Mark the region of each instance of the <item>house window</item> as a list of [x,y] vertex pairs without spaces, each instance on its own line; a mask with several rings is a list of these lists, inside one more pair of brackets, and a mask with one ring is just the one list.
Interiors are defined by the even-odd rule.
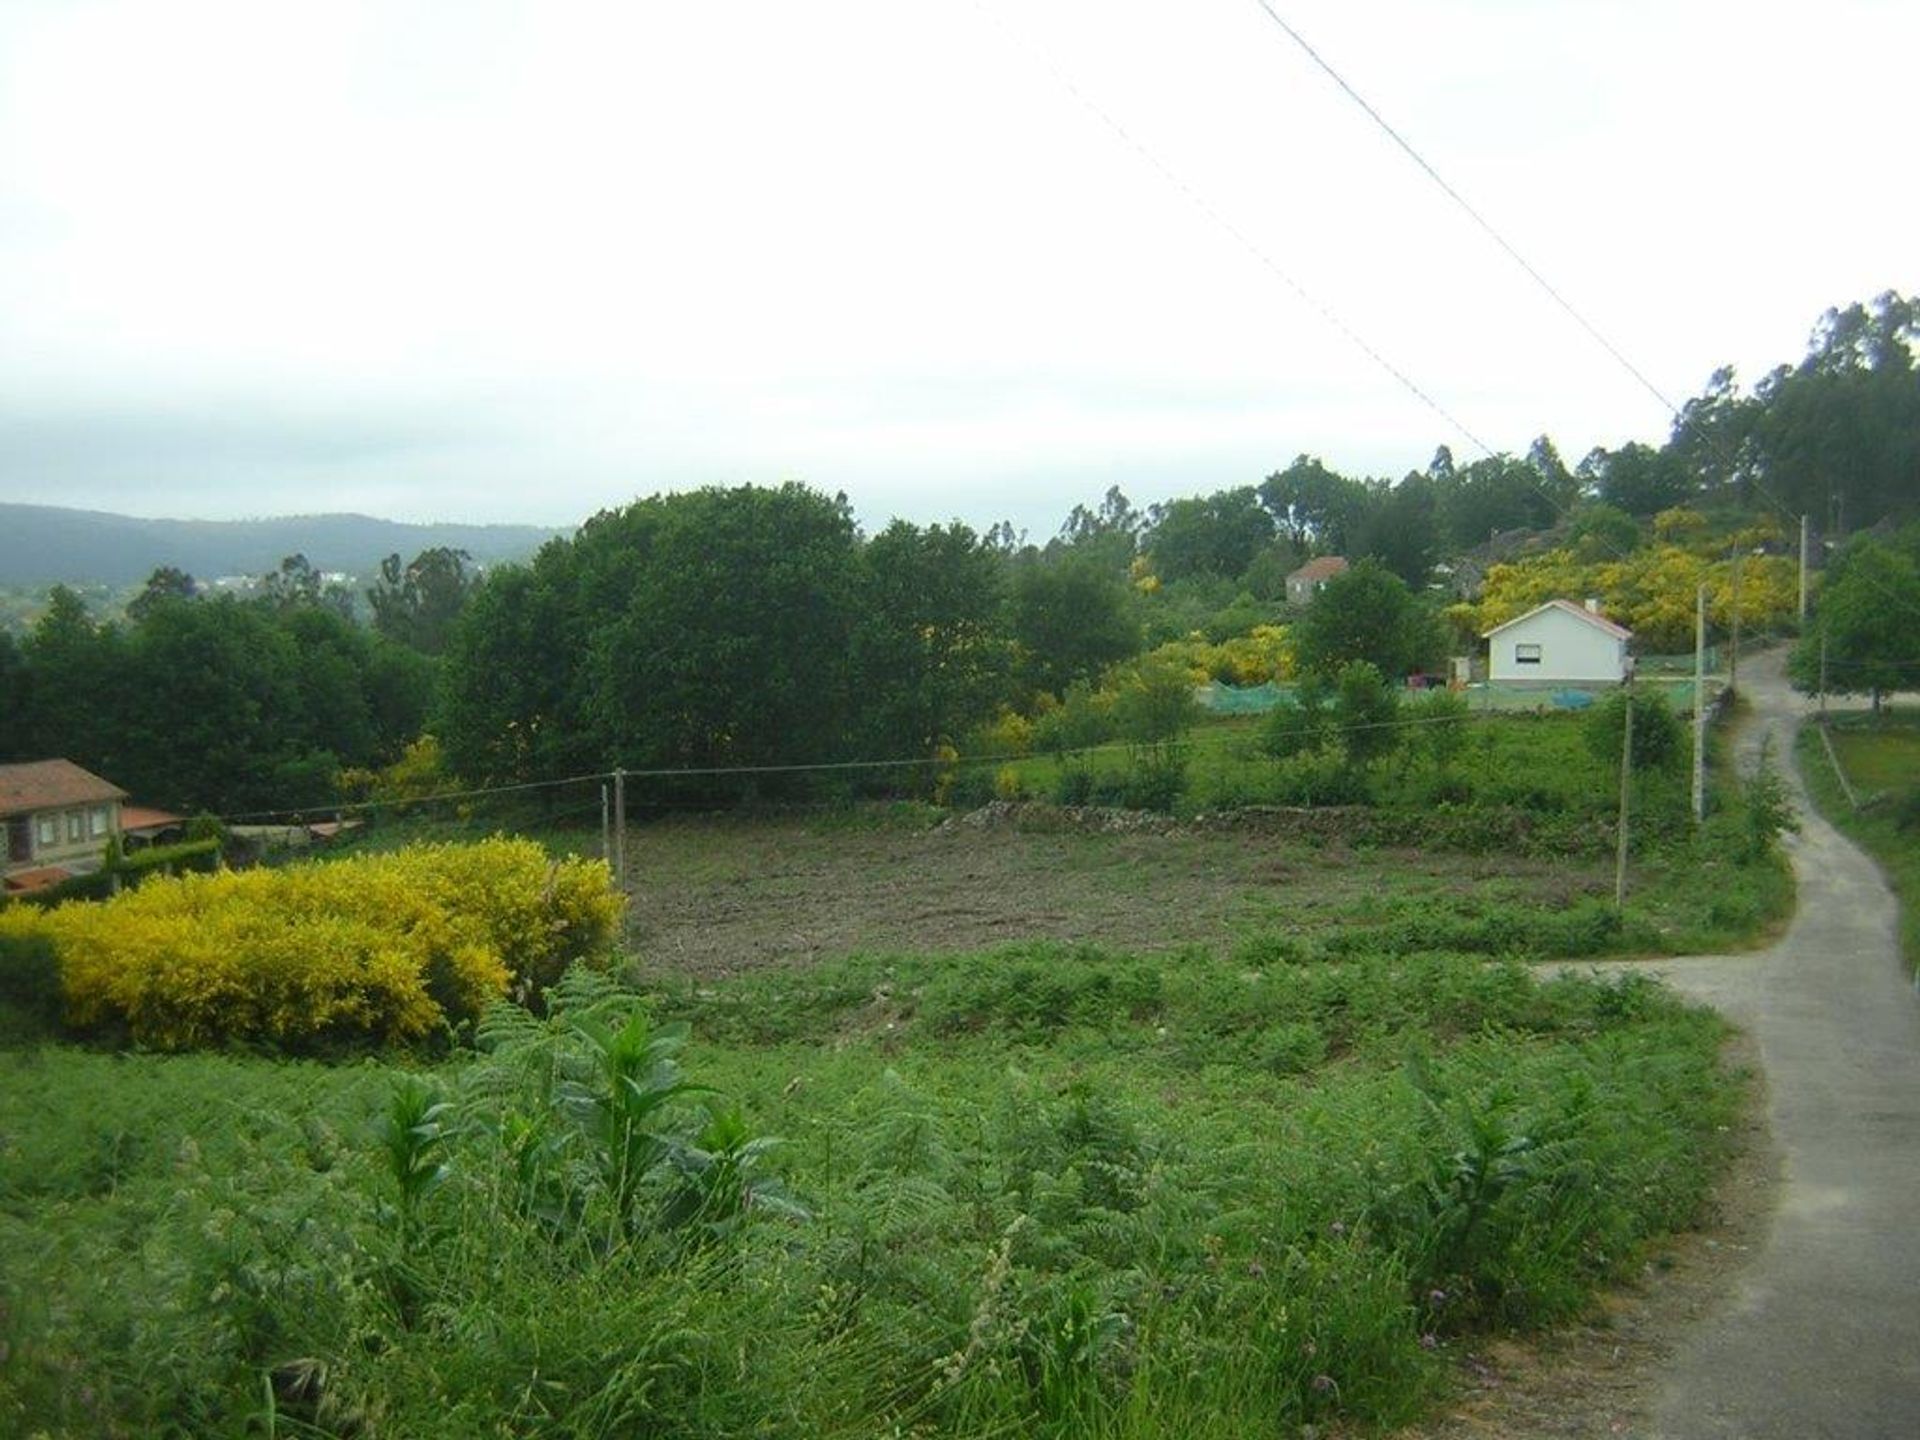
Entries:
[[85,812],[80,810],[67,812],[66,820],[67,838],[69,842],[79,842],[85,839]]
[[58,826],[57,817],[50,815],[41,815],[37,821],[37,844],[41,847],[52,847],[58,843]]
[[1515,664],[1540,664],[1542,657],[1542,646],[1537,643],[1520,643],[1515,645]]
[[109,811],[106,805],[93,806],[89,813],[89,832],[92,837],[98,838],[107,834],[109,819]]

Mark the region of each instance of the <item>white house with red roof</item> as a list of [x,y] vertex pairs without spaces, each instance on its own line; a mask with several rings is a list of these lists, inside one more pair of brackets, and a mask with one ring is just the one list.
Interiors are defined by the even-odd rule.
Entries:
[[1566,599],[1553,599],[1483,634],[1489,646],[1489,679],[1495,683],[1617,685],[1624,681],[1629,668],[1628,647],[1632,632],[1601,615],[1597,601],[1590,600],[1583,606]]

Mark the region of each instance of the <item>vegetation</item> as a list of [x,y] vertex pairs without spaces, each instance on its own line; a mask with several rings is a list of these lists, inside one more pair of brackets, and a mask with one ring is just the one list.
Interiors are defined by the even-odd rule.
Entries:
[[1373,1426],[1406,1419],[1443,1384],[1447,1351],[1486,1329],[1551,1323],[1699,1210],[1738,1094],[1717,1071],[1718,1023],[1642,982],[1548,981],[1476,959],[1361,953],[1302,967],[1286,950],[1144,958],[1084,950],[1018,949],[909,964],[877,957],[634,998],[584,974],[557,987],[544,1020],[504,1006],[487,1014],[476,1058],[426,1074],[203,1056],[118,1058],[59,1048],[0,1054],[0,1340],[0,1426],[11,1430],[445,1435],[1248,1435],[1337,1420]]
[[0,911],[0,967],[19,970],[49,950],[56,959],[66,1020],[78,1030],[122,1034],[139,1046],[173,1050],[226,1042],[262,1042],[293,1051],[387,1042],[418,1042],[477,1017],[486,1004],[510,992],[533,996],[572,961],[607,957],[619,906],[604,867],[581,861],[553,862],[532,842],[500,839],[475,844],[414,847],[395,855],[355,857],[336,864],[156,879],[105,903],[74,902],[47,911],[18,905]]
[[1920,684],[1920,646],[1914,639],[1920,620],[1920,523],[1914,523],[1886,542],[1870,536],[1859,537],[1835,558],[1820,593],[1816,623],[1795,648],[1788,664],[1796,687],[1811,694],[1867,694],[1877,711],[1885,695]]
[[1827,726],[1834,750],[1861,805],[1855,810],[1838,780],[1814,724],[1803,725],[1798,742],[1799,769],[1821,814],[1875,858],[1901,902],[1901,939],[1909,965],[1920,973],[1920,714],[1910,710],[1885,710],[1879,716],[1835,715]]

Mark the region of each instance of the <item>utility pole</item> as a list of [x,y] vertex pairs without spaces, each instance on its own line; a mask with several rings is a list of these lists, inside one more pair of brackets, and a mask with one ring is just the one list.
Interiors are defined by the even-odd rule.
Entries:
[[1731,629],[1729,659],[1729,690],[1737,694],[1737,673],[1740,633],[1741,557],[1741,552],[1736,549],[1732,557]]
[[1800,628],[1804,630],[1808,610],[1809,562],[1809,516],[1803,513],[1800,519],[1799,581],[1798,586],[1797,621]]
[[1629,802],[1632,759],[1633,687],[1633,670],[1629,667],[1623,684],[1624,707],[1623,742],[1620,779],[1615,893],[1616,909],[1623,909],[1625,900],[1629,835]]
[[608,786],[604,782],[600,787],[600,812],[602,847],[602,859],[612,867],[610,790]]
[[625,771],[617,767],[614,772],[614,863],[616,886],[624,895],[627,886]]
[[1827,718],[1828,666],[1827,635],[1825,624],[1823,620],[1820,650],[1820,674],[1819,681],[1820,703],[1820,723],[1824,728]]
[[1697,586],[1695,637],[1696,641],[1693,718],[1692,803],[1696,823],[1703,821],[1705,813],[1705,750],[1707,727],[1705,688],[1705,621],[1707,586],[1703,583]]

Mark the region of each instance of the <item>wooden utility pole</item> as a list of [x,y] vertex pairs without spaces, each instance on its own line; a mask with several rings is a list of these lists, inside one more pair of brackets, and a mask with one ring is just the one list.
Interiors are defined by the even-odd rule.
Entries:
[[1633,670],[1629,668],[1623,687],[1623,740],[1619,800],[1615,898],[1617,909],[1623,909],[1625,901],[1629,836],[1629,803],[1632,760],[1633,688]]
[[1707,730],[1705,679],[1705,623],[1707,586],[1703,583],[1697,586],[1696,601],[1696,643],[1694,689],[1692,789],[1692,805],[1696,822],[1704,821],[1705,811],[1705,749]]
[[1809,571],[1809,515],[1803,514],[1800,520],[1800,553],[1797,616],[1798,625],[1803,631],[1806,622],[1808,605]]
[[614,863],[616,887],[625,893],[627,883],[625,773],[623,769],[615,768],[614,775]]
[[611,832],[611,804],[609,787],[604,782],[600,788],[600,813],[603,860],[611,867],[612,863]]
[[1741,553],[1736,549],[1732,561],[1731,611],[1731,628],[1729,658],[1729,690],[1737,693],[1737,674],[1740,634]]
[[1820,722],[1824,731],[1827,715],[1828,671],[1828,659],[1826,627],[1823,622],[1820,649],[1820,670],[1819,681],[1820,703]]

